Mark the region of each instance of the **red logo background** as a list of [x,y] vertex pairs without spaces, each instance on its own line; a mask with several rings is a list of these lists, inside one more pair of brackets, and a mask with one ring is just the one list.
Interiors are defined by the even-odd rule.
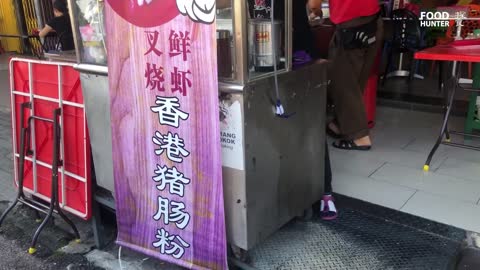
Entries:
[[141,27],[153,27],[165,24],[180,14],[177,8],[175,0],[155,0],[150,4],[147,5],[146,3],[141,6],[137,5],[137,0],[107,0],[108,3],[117,14],[127,21],[136,26]]

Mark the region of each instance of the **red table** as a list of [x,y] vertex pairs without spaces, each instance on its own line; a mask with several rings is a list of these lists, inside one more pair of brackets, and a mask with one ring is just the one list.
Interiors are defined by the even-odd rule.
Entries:
[[480,43],[479,45],[467,46],[463,46],[441,45],[437,46],[420,51],[415,54],[415,59],[424,60],[448,61],[471,62],[480,62]]
[[[426,49],[415,53],[415,59],[424,60],[447,61],[451,61],[455,62],[452,72],[452,84],[447,84],[453,86],[448,100],[441,132],[435,144],[430,153],[424,166],[424,171],[429,171],[430,163],[434,155],[440,144],[476,150],[480,150],[480,147],[476,147],[463,144],[450,142],[450,134],[453,134],[480,138],[479,136],[462,132],[452,131],[448,130],[448,121],[457,88],[468,91],[480,92],[480,89],[465,88],[460,86],[458,82],[458,75],[456,75],[456,62],[473,62],[480,63],[480,44],[476,45],[441,45]],[[455,44],[468,43],[475,43],[470,41],[460,41]],[[446,140],[442,141],[445,134]]]

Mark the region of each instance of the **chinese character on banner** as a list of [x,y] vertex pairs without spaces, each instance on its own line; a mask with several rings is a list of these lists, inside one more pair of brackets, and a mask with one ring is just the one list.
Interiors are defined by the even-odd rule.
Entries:
[[[159,221],[163,218],[163,222],[166,226],[171,223],[175,223],[176,227],[180,229],[184,230],[190,221],[190,217],[189,213],[185,212],[185,204],[181,202],[177,202],[173,201],[170,202],[168,198],[163,198],[159,196],[158,199],[158,205],[156,214],[153,217],[154,220]],[[170,208],[171,205],[171,210]]]
[[147,39],[149,47],[148,51],[144,54],[146,55],[152,52],[156,54],[157,56],[161,56],[162,54],[163,53],[156,48],[159,36],[159,32],[157,31],[145,31],[145,32],[147,35]]
[[128,143],[123,140],[112,140],[112,161],[117,215],[123,221],[118,223],[117,244],[139,252],[153,258],[191,269],[228,269],[227,246],[222,174],[222,149],[218,110],[219,105],[218,90],[218,73],[216,31],[217,0],[105,0],[105,28],[110,41],[106,45],[109,73],[108,79],[109,99],[113,101],[109,107],[112,134],[136,133]]
[[161,67],[157,68],[156,64],[150,65],[152,64],[148,63],[145,72],[145,77],[147,80],[146,88],[150,87],[150,91],[156,89],[163,92],[165,91],[164,84],[164,82],[163,67]]
[[[191,246],[178,235],[171,235],[163,228],[157,231],[155,238],[159,240],[153,243],[154,248],[160,248],[160,253],[170,255],[177,259],[181,259],[185,252],[185,248],[189,248]],[[178,243],[174,241],[177,239]]]
[[173,135],[170,131],[167,135],[163,135],[156,130],[155,135],[152,139],[153,143],[161,147],[155,150],[155,154],[158,156],[162,154],[166,150],[167,155],[168,159],[174,162],[181,163],[183,162],[183,157],[187,157],[191,154],[184,148],[185,144],[183,139],[179,138],[178,134]]
[[169,220],[169,200],[161,197],[158,197],[158,205],[156,214],[153,217],[153,219],[157,221],[164,217],[164,224],[168,225],[170,223]]
[[159,183],[156,188],[161,191],[165,190],[167,184],[169,186],[169,192],[178,196],[183,197],[184,193],[185,185],[190,184],[190,179],[187,178],[174,167],[171,169],[165,166],[163,167],[157,164],[157,169],[153,172],[157,175],[152,178],[155,182]]
[[174,67],[174,71],[172,73],[171,71],[171,76],[172,92],[180,91],[179,92],[184,96],[188,95],[187,94],[187,86],[189,89],[192,85],[191,81],[187,78],[187,75],[191,75],[191,71],[189,70],[185,72],[183,71],[179,71],[177,67]]
[[151,107],[152,111],[158,114],[159,121],[161,125],[167,125],[178,128],[180,119],[187,120],[189,116],[189,114],[179,110],[180,105],[179,103],[179,99],[175,97],[165,97],[157,96],[155,101],[156,105]]
[[169,39],[170,45],[170,54],[169,52],[170,57],[179,56],[177,55],[182,55],[183,59],[183,61],[187,61],[187,54],[192,52],[190,50],[190,45],[189,41],[190,41],[189,33],[187,30],[185,33],[180,31],[179,33],[176,32],[172,30],[170,33]]
[[182,230],[186,228],[189,223],[190,219],[190,215],[189,213],[184,211],[185,209],[185,204],[182,202],[178,202],[172,201],[171,204],[172,207],[169,219],[170,219],[170,221],[174,222],[177,227],[177,228],[182,229]]

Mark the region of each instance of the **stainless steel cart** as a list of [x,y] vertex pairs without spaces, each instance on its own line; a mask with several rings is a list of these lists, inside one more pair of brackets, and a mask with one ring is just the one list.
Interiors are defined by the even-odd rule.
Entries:
[[[217,19],[219,59],[221,123],[224,188],[228,239],[231,245],[246,250],[251,249],[293,218],[300,215],[319,199],[323,190],[326,100],[326,60],[320,60],[297,69],[292,69],[292,0],[277,1],[276,5],[284,5],[285,14],[279,14],[277,21],[281,21],[280,63],[278,73],[280,99],[289,117],[279,117],[274,114],[274,106],[277,99],[272,71],[259,72],[256,59],[258,43],[265,42],[271,37],[272,29],[256,30],[250,27],[252,20],[247,1],[241,0],[217,1]],[[224,45],[226,36],[230,36],[230,53],[225,53]],[[273,49],[260,53],[262,57],[269,56]],[[231,66],[231,72],[227,73],[224,69]]]

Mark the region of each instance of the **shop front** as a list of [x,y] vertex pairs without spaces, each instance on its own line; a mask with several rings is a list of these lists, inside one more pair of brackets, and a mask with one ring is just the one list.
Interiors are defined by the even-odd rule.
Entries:
[[[304,4],[293,0],[249,1],[232,0],[202,1],[203,5],[190,1],[132,1],[68,0],[76,52],[47,52],[44,60],[12,60],[12,93],[17,183],[39,200],[60,202],[50,207],[93,221],[96,244],[100,249],[104,244],[100,208],[115,212],[118,229],[117,245],[159,259],[194,269],[226,269],[228,252],[237,259],[246,259],[248,253],[262,245],[284,226],[298,217],[308,218],[324,192],[324,166],[325,148],[327,119],[328,51],[336,27],[329,21],[329,3],[322,4],[323,17],[311,18]],[[385,41],[370,76],[363,96],[373,148],[364,152],[331,148],[334,192],[340,194],[464,229],[480,232],[480,222],[466,222],[456,214],[442,215],[424,205],[453,205],[475,215],[478,205],[475,163],[479,162],[475,131],[478,126],[478,108],[476,92],[478,40],[467,34],[471,41],[460,41],[461,29],[453,28],[459,36],[445,43],[426,46],[434,32],[421,27],[415,6],[391,1],[380,3],[386,29]],[[48,120],[50,110],[61,133],[34,137],[34,145],[24,144],[35,131],[36,121]],[[51,77],[56,93],[37,92],[47,86],[39,77],[52,72],[52,66],[57,72]],[[57,167],[62,172],[45,185],[44,179]],[[417,39],[414,48],[402,35],[411,34]],[[441,76],[431,76],[424,71],[427,64]],[[51,163],[45,162],[49,153],[56,156]],[[454,95],[461,90],[467,90],[467,96]],[[456,85],[471,80],[474,86]],[[157,10],[169,10],[159,17]],[[465,130],[456,133],[448,127]],[[27,200],[27,205],[42,208]],[[50,134],[41,124],[42,133]],[[71,144],[85,146],[71,149]],[[35,239],[31,251],[35,253]]]

